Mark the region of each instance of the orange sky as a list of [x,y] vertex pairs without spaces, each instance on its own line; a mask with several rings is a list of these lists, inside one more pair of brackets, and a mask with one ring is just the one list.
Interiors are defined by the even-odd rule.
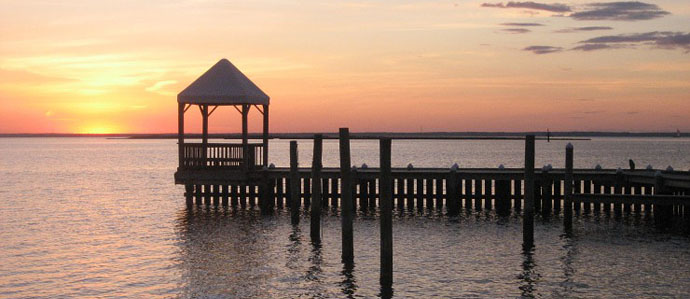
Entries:
[[[3,1],[0,16],[0,133],[168,133],[176,131],[176,94],[224,56],[231,61],[271,97],[271,128],[272,132],[334,131],[346,126],[355,131],[513,131],[533,130],[690,131],[690,32],[690,8],[684,0],[657,1],[643,8],[646,17],[630,16],[624,7],[612,6],[613,14],[594,18],[578,16],[598,9],[587,1],[564,2],[566,13],[531,7],[505,8],[507,2],[467,1],[305,1],[294,3],[279,1],[108,1],[64,1]],[[240,116],[234,109],[225,106],[214,113],[209,121],[211,132],[239,132]],[[198,131],[200,122],[197,110],[187,112],[187,131]],[[251,131],[260,131],[260,114],[250,113]],[[599,48],[589,51],[576,50],[581,45],[593,45]]]

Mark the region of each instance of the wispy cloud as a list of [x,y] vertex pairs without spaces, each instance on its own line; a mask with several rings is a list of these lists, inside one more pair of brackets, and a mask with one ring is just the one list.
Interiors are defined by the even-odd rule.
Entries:
[[171,85],[177,83],[177,81],[175,80],[163,80],[165,81],[161,81],[157,82],[151,86],[146,88],[145,90],[151,92],[158,93],[164,95],[171,95],[174,93],[167,91],[165,91],[164,88],[169,85]]
[[670,13],[653,4],[634,1],[628,2],[614,2],[594,3],[588,4],[585,10],[570,14],[570,17],[576,20],[607,20],[632,21],[647,20],[662,17]]
[[529,27],[544,26],[543,24],[537,23],[503,23],[499,25],[508,26],[512,26],[525,27]]
[[615,47],[611,45],[607,44],[583,44],[585,45],[576,46],[571,50],[575,50],[586,51],[586,52],[591,51],[607,49],[619,48],[621,47]]
[[650,45],[656,48],[671,49],[684,49],[690,52],[690,33],[672,32],[663,32],[656,31],[652,32],[603,36],[588,39],[579,43],[583,44],[572,49],[575,50],[589,51],[616,48],[626,47],[638,45]]
[[575,27],[563,29],[555,31],[557,33],[566,33],[583,32],[598,31],[607,30],[611,30],[614,28],[607,26],[588,26],[584,27]]
[[525,51],[530,51],[534,53],[535,54],[548,54],[562,51],[563,49],[562,47],[546,46],[530,46],[523,49]]
[[502,29],[500,30],[507,33],[518,34],[522,34],[531,32],[531,30],[523,28],[507,28],[506,29]]
[[568,5],[557,3],[548,4],[544,3],[539,3],[530,1],[524,2],[515,2],[511,1],[504,4],[503,2],[495,3],[484,3],[481,5],[482,7],[501,8],[518,8],[536,10],[540,10],[560,13],[569,12],[572,10]]

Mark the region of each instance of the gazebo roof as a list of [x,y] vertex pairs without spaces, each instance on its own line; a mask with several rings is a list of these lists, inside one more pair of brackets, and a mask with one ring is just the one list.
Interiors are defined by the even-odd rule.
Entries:
[[269,97],[260,89],[227,59],[222,59],[177,95],[178,103],[221,105],[252,104],[269,105]]

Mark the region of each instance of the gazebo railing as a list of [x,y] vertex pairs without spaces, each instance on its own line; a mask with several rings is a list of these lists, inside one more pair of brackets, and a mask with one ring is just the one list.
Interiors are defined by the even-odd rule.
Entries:
[[[243,148],[242,144],[218,143],[185,143],[182,147],[182,152],[180,164],[181,168],[190,169],[218,168],[241,169],[244,162]],[[259,168],[263,166],[263,144],[248,144],[248,169]]]

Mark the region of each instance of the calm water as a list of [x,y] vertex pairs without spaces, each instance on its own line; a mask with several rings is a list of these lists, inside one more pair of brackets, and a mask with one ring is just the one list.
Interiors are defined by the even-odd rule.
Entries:
[[[177,148],[174,140],[112,140],[92,138],[0,139],[0,298],[109,297],[259,297],[376,297],[380,292],[378,281],[379,224],[374,216],[358,215],[355,221],[355,266],[346,270],[340,262],[340,219],[332,213],[323,219],[323,244],[319,248],[309,242],[308,220],[293,228],[284,210],[273,216],[261,216],[256,210],[206,209],[185,210],[182,186],[174,186],[172,177],[177,164]],[[644,217],[626,216],[616,221],[603,215],[577,217],[573,238],[563,237],[560,219],[537,220],[535,252],[522,254],[519,215],[500,220],[490,212],[469,213],[452,220],[435,214],[403,215],[394,219],[394,296],[399,297],[518,297],[522,295],[541,297],[690,297],[690,237],[681,230],[658,232]],[[394,141],[392,162],[397,166],[407,165],[445,167],[457,162],[462,167],[522,166],[522,141]],[[597,164],[610,168],[627,167],[630,157],[641,167],[648,165],[686,170],[690,168],[690,139],[625,139],[603,138],[575,143],[576,167],[590,168]],[[562,168],[565,142],[537,143],[537,165],[550,164]],[[353,163],[376,166],[378,149],[376,141],[352,141]],[[288,141],[280,140],[271,143],[271,161],[279,166],[287,166]],[[325,141],[325,166],[337,166],[337,141]],[[300,140],[301,166],[309,165],[311,144]]]

